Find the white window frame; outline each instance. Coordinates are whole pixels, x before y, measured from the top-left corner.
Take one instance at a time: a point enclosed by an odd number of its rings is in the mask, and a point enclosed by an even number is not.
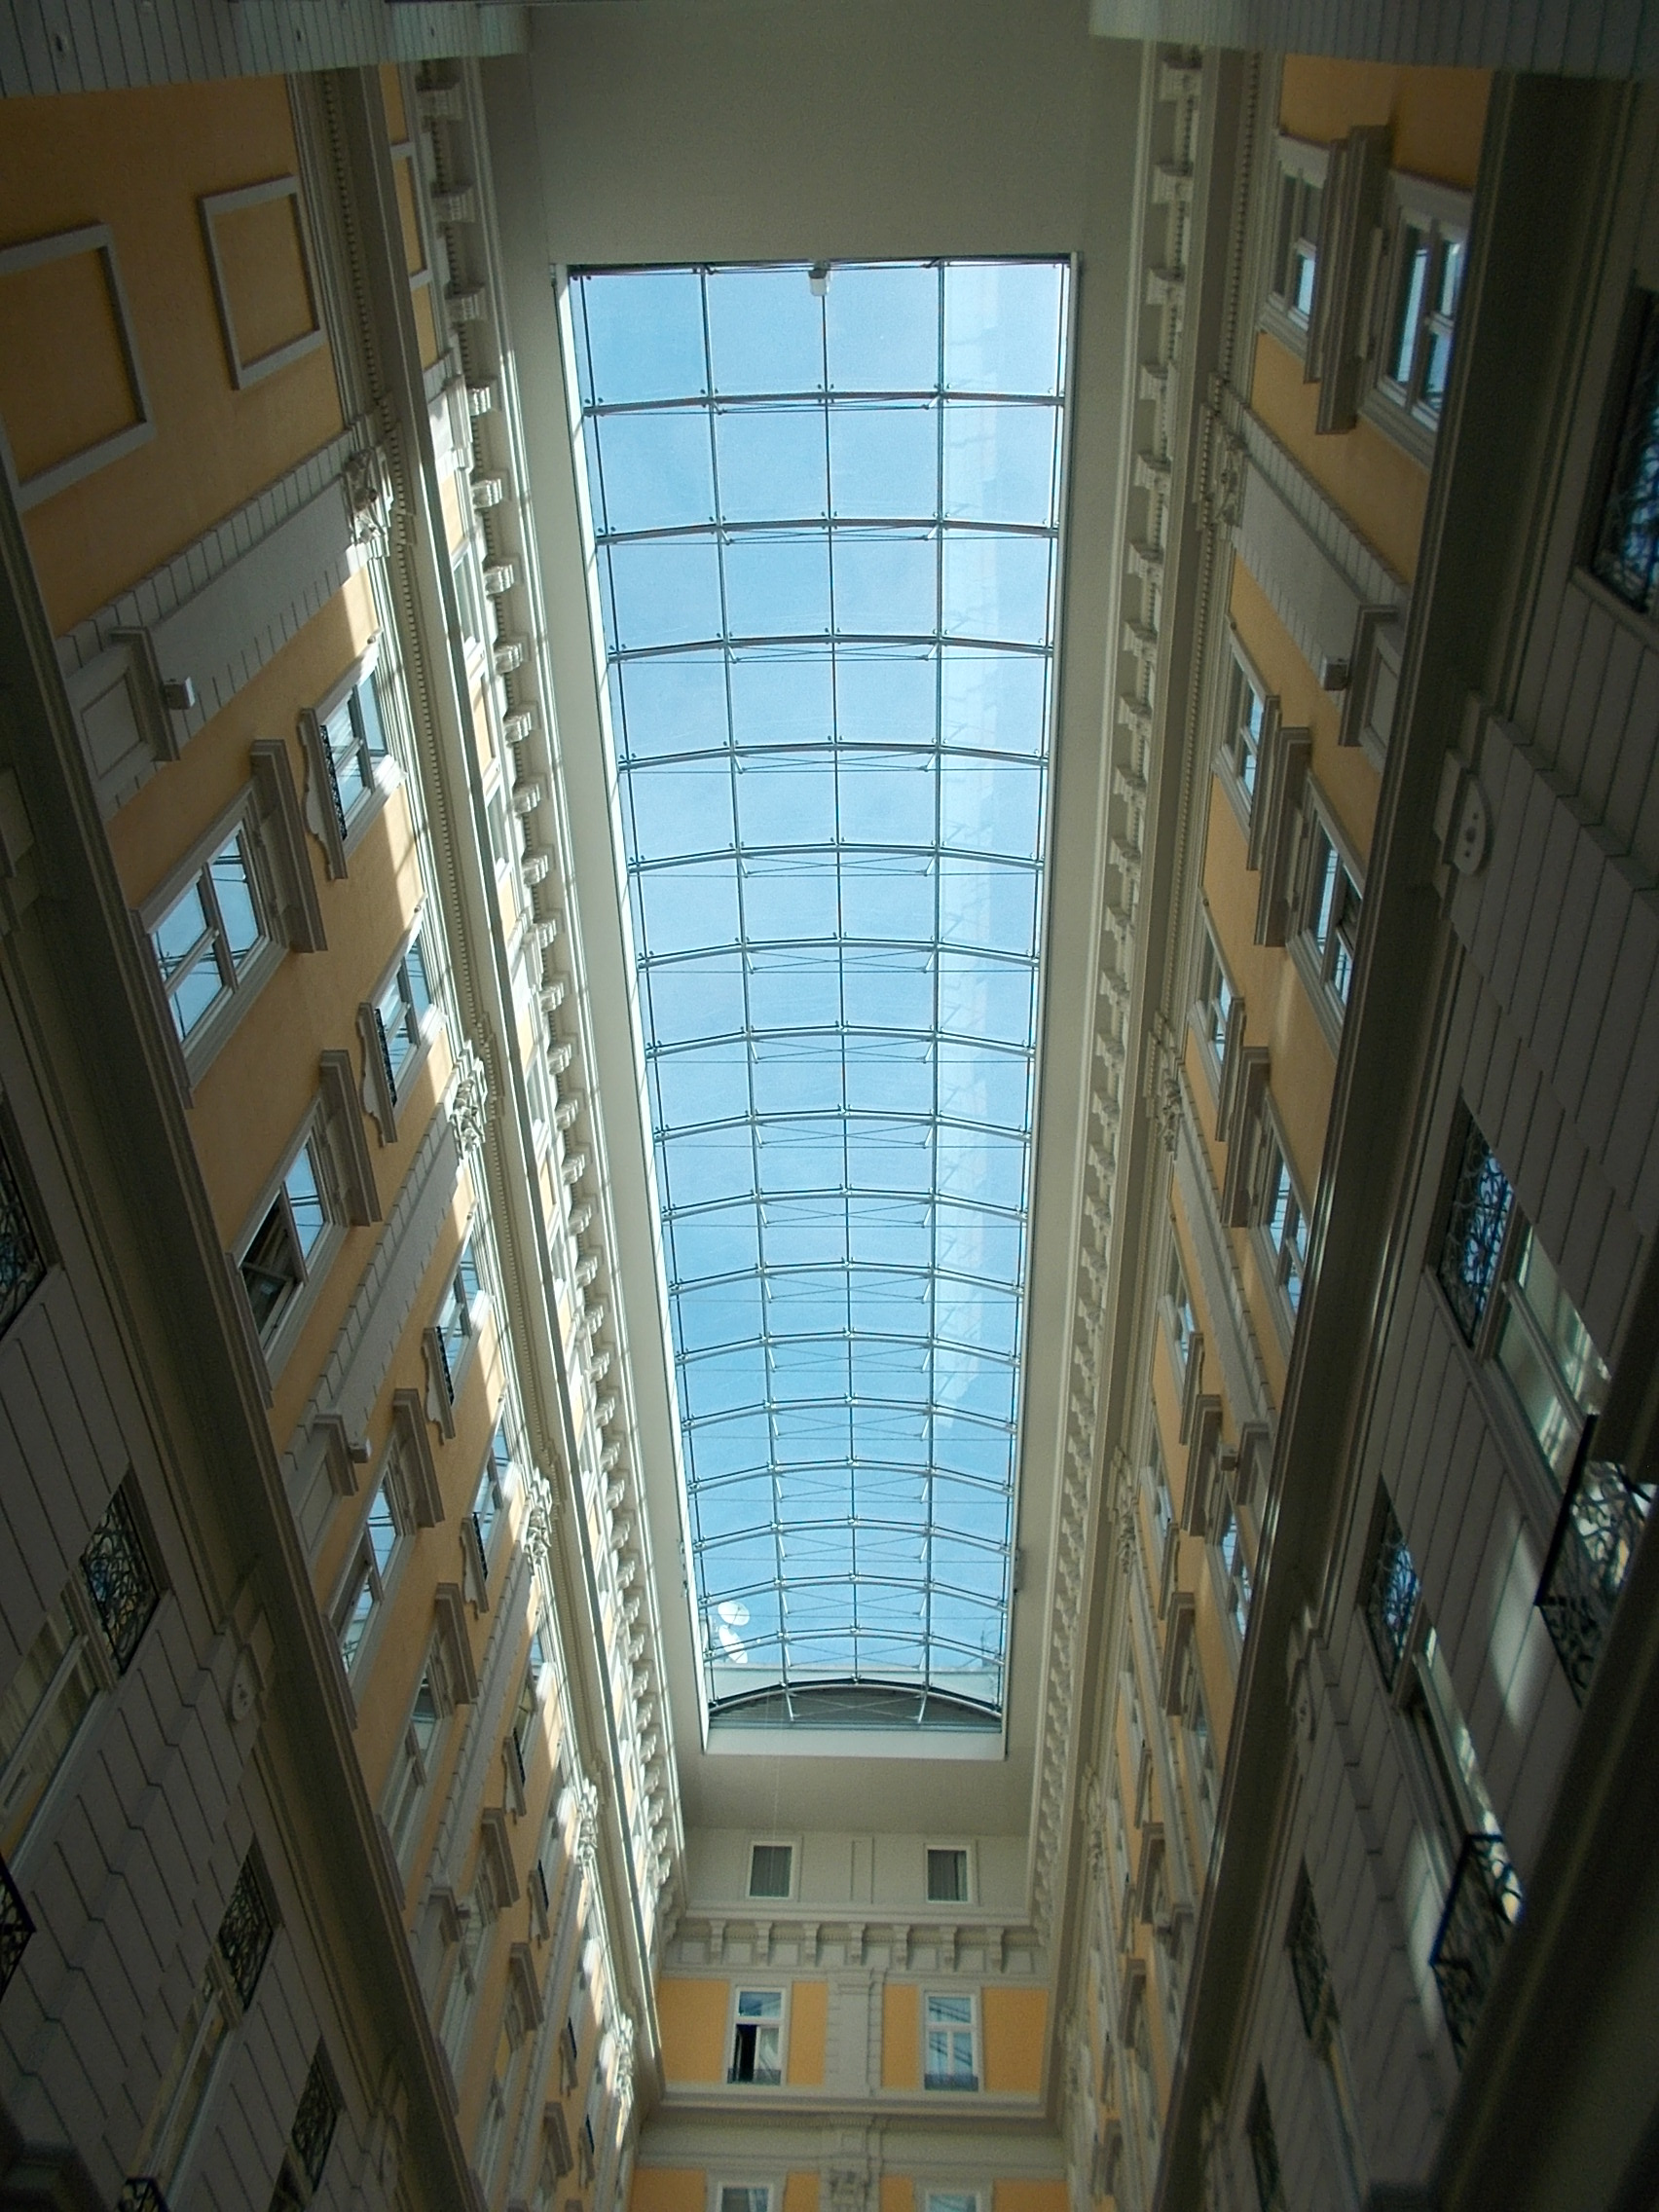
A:
[[[211,1063],[291,946],[278,872],[291,871],[297,856],[276,852],[284,826],[270,824],[257,785],[250,781],[138,908],[138,921],[148,948],[159,1014],[186,1092]],[[178,965],[177,975],[193,974],[206,961],[213,961],[219,976],[219,993],[183,1031],[159,940],[161,930],[195,889],[206,926]],[[221,899],[213,878],[213,865],[236,846],[240,855],[257,934],[239,959],[227,946]],[[310,884],[310,863],[302,849],[296,859]]]
[[[746,1847],[747,1868],[745,1896],[757,1901],[782,1904],[794,1900],[798,1894],[800,1856],[800,1841],[799,1837],[764,1834],[752,1836]],[[788,1890],[781,1895],[774,1893],[756,1893],[754,1888],[755,1853],[757,1848],[782,1848],[790,1851],[790,1878]]]
[[[505,1399],[499,1404],[474,1490],[473,1500],[462,1526],[462,1539],[468,1548],[470,1573],[478,1585],[475,1601],[481,1610],[487,1609],[492,1561],[499,1540],[499,1531],[511,1522],[509,1508],[518,1487],[518,1460],[509,1436],[508,1407]],[[488,1528],[480,1526],[480,1506],[488,1494],[491,1506]]]
[[[440,1761],[451,1716],[454,1710],[436,1638],[429,1640],[422,1661],[383,1797],[384,1821],[395,1863],[406,1876],[410,1869],[413,1848],[422,1827],[430,1791]],[[423,1744],[417,1735],[417,1712],[424,1688],[434,1712],[429,1738]]]
[[[488,603],[479,567],[469,537],[464,537],[451,554],[451,572],[456,592],[461,642],[469,678],[476,678],[482,673],[490,654],[489,621],[485,610]],[[468,628],[466,617],[470,613],[477,623],[476,634]],[[491,747],[495,750],[494,731],[491,727]]]
[[[1177,1382],[1184,1388],[1194,1346],[1201,1338],[1178,1238],[1171,1220],[1169,1230],[1169,1249],[1164,1268],[1164,1287],[1159,1302],[1160,1313],[1165,1331],[1172,1368]],[[1175,1297],[1174,1285],[1178,1279],[1182,1295],[1178,1305]]]
[[[302,710],[297,719],[307,764],[306,825],[322,848],[326,871],[331,880],[348,876],[350,856],[403,777],[391,748],[391,718],[379,680],[380,639],[377,635],[354,663],[315,705]],[[343,714],[347,718],[363,786],[349,808],[343,805],[339,789],[336,740],[332,729]],[[379,753],[373,749],[361,703],[365,696],[371,701],[381,742]]]
[[[424,1333],[428,1374],[427,1412],[447,1439],[455,1434],[455,1409],[459,1406],[487,1316],[493,1304],[480,1261],[481,1247],[476,1217],[468,1223],[448,1272],[435,1317]],[[458,1343],[458,1351],[451,1353],[452,1341]],[[470,1286],[462,1277],[471,1274]]]
[[[1291,867],[1289,949],[1333,1053],[1337,1052],[1351,994],[1360,918],[1363,911],[1365,869],[1357,854],[1310,774],[1305,779],[1295,856]],[[1331,930],[1328,942],[1321,943],[1317,933],[1322,872],[1317,861],[1321,839],[1338,879],[1346,877],[1350,899],[1344,903],[1352,919],[1351,941],[1339,926]],[[1346,988],[1339,977],[1345,956],[1347,968]]]
[[[957,1837],[924,1838],[923,1861],[923,1892],[925,1901],[930,1904],[946,1905],[959,1904],[969,1908],[977,1901],[976,1858],[973,1840]],[[931,1894],[931,1856],[934,1852],[959,1854],[963,1862],[964,1895],[961,1899],[934,1899]]]
[[[1440,418],[1440,409],[1424,399],[1421,387],[1426,333],[1444,325],[1444,336],[1455,346],[1456,321],[1467,274],[1467,249],[1472,210],[1471,195],[1437,181],[1392,170],[1387,181],[1385,217],[1369,317],[1370,375],[1360,412],[1426,467],[1431,464]],[[1391,374],[1386,356],[1392,341],[1403,285],[1407,283],[1406,239],[1411,228],[1424,235],[1434,272],[1443,246],[1454,245],[1462,265],[1452,311],[1444,315],[1425,297],[1418,309],[1411,380],[1404,386]]]
[[[734,1980],[728,2009],[726,2040],[727,2064],[724,2077],[728,2085],[750,2089],[784,2086],[787,2075],[791,1986],[785,1981],[755,1978]],[[775,2028],[777,2041],[777,2081],[763,2081],[757,2070],[751,2078],[740,2078],[737,2073],[739,2032],[747,2025],[756,2030],[756,2067],[759,2064],[759,2036],[763,2030]],[[747,2021],[743,2015],[744,2001],[777,2000],[777,2015],[752,2015]]]
[[[358,1008],[358,1026],[363,1055],[363,1104],[378,1125],[383,1146],[396,1142],[400,1111],[420,1075],[444,1018],[440,989],[424,909],[417,914],[368,998]],[[404,1010],[403,1021],[415,1021],[415,1033],[401,1064],[393,1066],[389,1038],[385,1034],[383,1006],[394,989]],[[427,1004],[418,1013],[410,959],[416,957],[424,981]]]
[[[707,2212],[739,2212],[739,2193],[741,2193],[741,2212],[779,2212],[783,2202],[784,2183],[777,2179],[736,2178],[727,2171],[710,2176]]]
[[[380,1475],[369,1496],[330,1611],[330,1620],[349,1682],[366,1676],[392,1593],[408,1554],[417,1524],[403,1468],[399,1440],[394,1433],[383,1457]],[[371,1525],[377,1506],[384,1499],[394,1532],[385,1563],[380,1561]],[[346,1652],[346,1639],[361,1594],[366,1592],[370,1603],[351,1653]]]
[[[1230,658],[1223,662],[1220,710],[1215,750],[1215,772],[1242,830],[1248,834],[1261,789],[1263,759],[1280,717],[1279,697],[1272,692],[1236,632],[1229,626]],[[1253,748],[1244,740],[1245,719],[1242,711],[1245,695],[1253,695],[1258,708]]]
[[[343,1246],[352,1215],[349,1169],[325,1093],[319,1092],[248,1215],[231,1254],[233,1272],[241,1292],[241,1309],[251,1349],[255,1349],[269,1383],[276,1381]],[[257,1317],[245,1274],[257,1240],[274,1215],[286,1230],[300,1270],[293,1291],[264,1324]],[[303,1158],[309,1161],[322,1214],[321,1226],[309,1251],[295,1225],[290,1180]]]
[[[1316,303],[1322,203],[1328,181],[1329,147],[1279,132],[1275,145],[1276,165],[1267,241],[1267,267],[1263,322],[1300,359],[1306,351],[1310,314]],[[1293,292],[1283,282],[1294,255],[1299,280]],[[1319,203],[1309,208],[1309,191],[1319,194]],[[1296,304],[1305,289],[1306,306]],[[1292,230],[1286,233],[1287,207]]]
[[[945,2094],[967,2094],[982,2090],[982,2042],[978,1991],[961,1987],[923,1987],[919,2005],[921,2075],[924,2092]],[[970,2039],[971,2071],[965,2076],[958,2074],[953,2066],[947,2075],[931,2075],[927,2064],[930,2034],[944,2034],[953,2041],[964,2032],[960,2020],[930,2022],[929,2008],[936,2003],[957,2004],[966,2001],[969,2009],[967,2031]]]
[[[1309,1256],[1307,1241],[1310,1218],[1309,1202],[1297,1173],[1282,1128],[1265,1093],[1261,1113],[1261,1154],[1252,1233],[1260,1270],[1283,1346],[1288,1349],[1307,1286]],[[1294,1205],[1302,1233],[1302,1243],[1289,1239],[1289,1249],[1296,1260],[1299,1290],[1294,1300],[1288,1288],[1289,1272],[1285,1259],[1286,1241],[1275,1234],[1273,1222],[1279,1171],[1282,1167],[1288,1205]]]
[[[1244,1002],[1233,979],[1207,902],[1201,900],[1197,945],[1197,969],[1190,1021],[1213,1096],[1220,1104],[1229,1057],[1242,1034]]]
[[[923,2200],[925,2212],[986,2212],[984,2193],[977,2186],[957,2188],[946,2185],[942,2188],[930,2185],[925,2190]]]

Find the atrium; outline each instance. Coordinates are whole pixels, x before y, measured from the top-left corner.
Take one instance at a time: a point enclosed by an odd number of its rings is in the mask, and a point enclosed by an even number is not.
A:
[[[1369,11],[1289,0],[13,0],[0,44],[0,2212],[1636,2212],[1659,2199],[1659,1788],[1645,1746],[1659,1678],[1659,13],[1602,5]]]

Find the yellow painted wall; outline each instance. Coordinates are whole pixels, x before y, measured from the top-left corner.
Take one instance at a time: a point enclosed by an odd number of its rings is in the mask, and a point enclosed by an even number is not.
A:
[[[916,2212],[917,2198],[914,2184],[906,2178],[883,2173],[879,2183],[879,2212]]]
[[[1392,126],[1392,166],[1470,190],[1475,183],[1491,81],[1486,71],[1417,67],[1405,68],[1293,55],[1284,59],[1280,102],[1280,126],[1293,135],[1321,142],[1335,140],[1356,126],[1385,124]]]
[[[1362,417],[1347,433],[1320,435],[1316,427],[1318,386],[1305,381],[1303,363],[1265,330],[1257,335],[1250,397],[1253,409],[1377,550],[1408,582],[1415,574],[1426,499],[1428,472],[1387,435]]]
[[[0,243],[16,242],[100,221],[110,224],[156,428],[154,438],[30,511],[25,526],[51,620],[60,632],[138,578],[338,432],[342,422],[332,363],[325,346],[238,392],[230,379],[198,205],[199,197],[295,171],[296,160],[284,79],[268,75],[130,91],[8,100],[0,143]],[[44,387],[49,391],[78,384],[78,363],[67,355]],[[15,350],[22,334],[0,329],[0,350]]]
[[[987,1987],[981,1993],[984,2084],[987,2091],[1037,2095],[1041,2090],[1043,2050],[1049,1996],[1045,1988]]]
[[[821,2199],[821,2181],[818,2171],[793,2171],[786,2176],[782,2212],[818,2212]]]
[[[659,2168],[637,2165],[633,2174],[629,2200],[631,2212],[706,2212],[708,2179],[702,2170]]]
[[[665,2073],[670,2083],[712,2083],[723,2081],[726,2071],[725,2037],[731,1987],[729,1980],[666,1977],[659,1984],[657,1994]]]
[[[993,2212],[1066,2212],[1068,2201],[1066,2186],[1061,2180],[999,2180],[994,2183],[992,2196]]]
[[[824,1981],[795,1981],[789,1996],[788,2051],[785,2077],[790,2085],[822,2086],[825,2076],[828,2011],[828,1984]]]
[[[919,1991],[916,1984],[888,1982],[883,1986],[881,2082],[883,2088],[913,2089],[920,2088],[920,2027]]]

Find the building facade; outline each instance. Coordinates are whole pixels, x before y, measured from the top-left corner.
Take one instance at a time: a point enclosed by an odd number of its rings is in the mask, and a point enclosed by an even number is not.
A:
[[[1639,30],[1518,55],[1507,17],[1441,54],[1309,20],[1307,55],[1198,46],[1186,18],[970,8],[536,10],[171,3],[0,40],[0,2199],[158,2212],[283,2204],[665,2212],[1175,2212],[1482,2204],[1637,2206],[1653,2157],[1648,1711],[1659,1086],[1655,129]],[[639,1011],[600,540],[569,299],[572,271],[789,264],[822,300],[842,264],[1058,261],[1070,283],[1045,920],[1003,1712],[991,1737],[722,1729],[710,1705]]]

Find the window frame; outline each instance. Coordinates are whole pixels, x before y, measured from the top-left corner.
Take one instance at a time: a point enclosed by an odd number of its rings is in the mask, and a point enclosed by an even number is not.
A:
[[[479,1221],[476,1215],[468,1222],[446,1274],[434,1317],[424,1332],[428,1377],[427,1411],[447,1439],[455,1434],[455,1418],[493,1300],[480,1264]],[[458,1343],[459,1349],[452,1353],[452,1339]],[[462,1278],[470,1274],[470,1288]]]
[[[440,1653],[438,1637],[428,1638],[408,1705],[405,1722],[394,1747],[393,1762],[382,1794],[382,1817],[394,1862],[405,1878],[412,1868],[411,1853],[424,1820],[430,1791],[439,1767],[454,1706]],[[416,1715],[424,1690],[433,1708],[431,1731],[424,1745],[416,1740]]]
[[[284,1152],[280,1165],[268,1180],[243,1224],[229,1256],[241,1296],[241,1313],[251,1348],[256,1351],[268,1383],[276,1383],[336,1262],[352,1221],[349,1169],[342,1160],[329,1096],[320,1089]],[[246,1277],[251,1252],[274,1215],[281,1209],[300,1271],[294,1289],[267,1323],[260,1320]],[[322,1211],[321,1227],[309,1250],[295,1227],[293,1198],[288,1182],[303,1156],[311,1159],[315,1195]]]
[[[211,1064],[290,948],[282,929],[279,897],[255,784],[251,780],[175,865],[136,909],[165,1033],[188,1084],[200,1078]],[[220,899],[212,880],[212,867],[234,845],[239,846],[257,935],[239,963],[234,951],[221,958],[225,928]],[[158,939],[163,928],[195,889],[206,927],[169,976]],[[172,976],[185,977],[209,958],[219,967],[220,988],[188,1028],[180,1028]]]
[[[783,2200],[783,2183],[777,2180],[735,2179],[728,2173],[716,2173],[709,2176],[708,2212],[740,2212],[739,2205],[726,2203],[729,2192],[734,2198],[742,2194],[741,2212],[780,2212]]]
[[[1230,658],[1223,662],[1222,695],[1214,752],[1214,771],[1247,837],[1261,792],[1262,770],[1272,733],[1281,719],[1279,696],[1271,690],[1235,629],[1230,622],[1228,637]],[[1246,723],[1242,711],[1245,694],[1252,696],[1260,713],[1253,719],[1253,745],[1244,741]]]
[[[780,1904],[794,1901],[797,1895],[800,1849],[799,1837],[785,1837],[774,1834],[752,1835],[747,1846],[748,1862],[745,1895],[750,1900]],[[789,1886],[785,1892],[756,1892],[754,1887],[755,1873],[755,1853],[760,1849],[784,1849],[790,1853]]]
[[[1184,1390],[1195,1346],[1201,1341],[1181,1245],[1171,1217],[1169,1228],[1169,1254],[1165,1264],[1164,1287],[1158,1302],[1175,1381]],[[1178,1280],[1182,1295],[1178,1304],[1173,1287]]]
[[[341,1575],[329,1616],[349,1684],[367,1674],[391,1597],[418,1527],[395,1432],[383,1455],[380,1475],[368,1496],[356,1536]],[[379,1561],[371,1531],[376,1503],[387,1498],[395,1532],[384,1566]],[[366,1587],[371,1593],[371,1604],[350,1655],[345,1649],[346,1637],[360,1592]]]
[[[1261,1100],[1260,1127],[1261,1159],[1252,1213],[1251,1236],[1270,1305],[1285,1350],[1293,1338],[1307,1287],[1310,1255],[1308,1237],[1310,1222],[1309,1208],[1281,1125],[1267,1092]],[[1303,1233],[1301,1245],[1276,1234],[1274,1224],[1279,1174],[1286,1185],[1287,1208],[1293,1208]],[[1294,1298],[1289,1289],[1285,1254],[1288,1247],[1295,1257],[1299,1289]]]
[[[381,638],[377,632],[355,661],[314,705],[301,710],[297,719],[307,766],[306,824],[322,848],[327,875],[332,881],[348,876],[350,856],[403,777],[391,744],[392,721],[380,681]],[[329,724],[344,708],[349,714],[356,752],[370,766],[359,794],[349,809],[341,801],[335,750],[329,735]],[[372,699],[383,749],[375,755],[366,734],[358,702],[366,691]]]
[[[1281,131],[1276,134],[1274,192],[1270,212],[1262,322],[1299,359],[1306,356],[1311,320],[1318,305],[1320,233],[1324,222],[1324,203],[1329,185],[1330,147]],[[1283,281],[1294,255],[1300,277],[1294,291],[1287,290]],[[1309,192],[1318,196],[1308,224]],[[1296,303],[1305,287],[1308,295],[1305,309]],[[1290,231],[1300,214],[1300,227]]]
[[[1230,973],[1207,900],[1200,895],[1197,968],[1189,1020],[1218,1110],[1224,1095],[1229,1062],[1244,1032],[1244,1001]],[[1212,977],[1220,989],[1209,989]]]
[[[1442,409],[1424,404],[1420,372],[1425,353],[1425,334],[1443,318],[1450,361],[1468,265],[1468,245],[1473,208],[1472,194],[1413,172],[1390,169],[1385,186],[1382,236],[1373,284],[1367,334],[1369,371],[1359,412],[1427,468],[1432,462]],[[1454,246],[1461,263],[1452,309],[1447,313],[1430,307],[1426,291],[1417,312],[1412,365],[1404,386],[1386,367],[1407,273],[1406,239],[1415,230],[1425,238],[1432,270],[1445,248]]]
[[[958,1986],[929,1988],[923,1984],[918,2009],[920,2035],[921,2081],[924,2092],[949,2094],[976,2093],[982,2089],[982,2038],[978,1991]],[[969,2037],[971,2066],[967,2075],[958,2074],[953,2065],[950,2074],[930,2074],[928,2063],[930,2034],[942,2034],[954,2041],[964,2032],[960,2022],[949,2020],[934,2023],[929,2020],[929,2009],[932,2005],[948,2002],[954,2004],[966,2002],[970,2009],[966,2033]]]
[[[391,960],[386,965],[371,993],[358,1008],[358,1026],[364,1060],[363,1103],[377,1123],[383,1146],[396,1142],[401,1115],[445,1018],[440,987],[429,953],[426,929],[427,912],[424,904],[415,914]],[[384,1003],[395,988],[404,1008],[403,1020],[417,1023],[406,1055],[394,1068],[382,1010]],[[426,1007],[417,1014],[413,986],[405,973],[412,955],[418,958],[426,995]]]
[[[749,1981],[734,1980],[728,2011],[726,2047],[729,2052],[725,2076],[726,2085],[750,2088],[783,2087],[787,2084],[788,2043],[791,1986],[786,1982]],[[743,2077],[737,2070],[740,2062],[738,2039],[745,2025],[756,2028],[756,2054],[753,2062],[757,2068],[760,2031],[775,2025],[777,2036],[777,2080],[763,2080],[756,2071]],[[741,2014],[745,1999],[768,2000],[775,1997],[779,2002],[775,2023],[770,2015],[756,2015],[747,2023]]]
[[[1364,907],[1365,868],[1331,806],[1309,773],[1304,781],[1296,852],[1292,865],[1290,902],[1292,925],[1287,935],[1288,947],[1332,1051],[1338,1053],[1356,969],[1359,922]],[[1344,908],[1354,916],[1351,943],[1343,934],[1340,921],[1331,928],[1328,944],[1320,942],[1316,927],[1322,874],[1316,859],[1321,841],[1340,883],[1346,877],[1352,899]],[[1338,981],[1336,971],[1346,950],[1347,967],[1346,988]]]
[[[975,1854],[972,1840],[924,1838],[923,1851],[923,1888],[925,1902],[935,1904],[973,1906],[977,1901]],[[932,1863],[935,1854],[942,1855],[949,1854],[960,1858],[964,1893],[958,1898],[936,1898],[932,1891]]]

